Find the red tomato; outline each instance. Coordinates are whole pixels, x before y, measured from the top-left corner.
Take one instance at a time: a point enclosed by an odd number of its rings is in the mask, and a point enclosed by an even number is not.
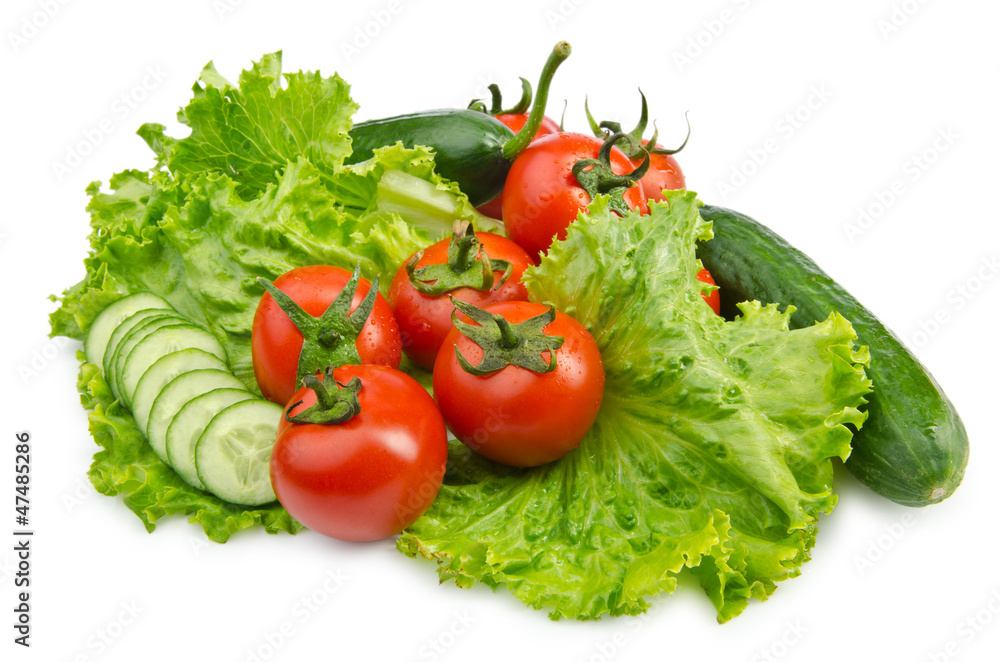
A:
[[[515,133],[519,132],[527,122],[528,113],[507,113],[493,116],[498,120],[509,128]],[[543,116],[541,124],[534,138],[536,140],[545,135],[557,133],[560,131],[559,124],[547,116]]]
[[[434,394],[446,422],[455,436],[473,450],[492,460],[516,467],[537,466],[561,458],[578,446],[596,419],[603,396],[605,375],[600,354],[594,339],[582,324],[560,312],[556,312],[555,320],[544,328],[545,335],[565,337],[565,343],[556,351],[557,366],[552,372],[540,374],[516,365],[508,365],[490,374],[478,376],[467,373],[457,360],[456,349],[475,367],[483,358],[483,349],[457,329],[450,331],[435,362],[433,377]],[[525,302],[508,302],[487,307],[487,312],[500,314],[510,322],[520,322],[545,312],[547,308],[540,304]],[[549,351],[541,355],[550,364]]]
[[[684,176],[676,159],[671,155],[651,153],[650,167],[640,181],[648,200],[662,201],[665,199],[662,193],[664,189],[676,190],[685,188],[686,184]],[[642,163],[642,159],[634,159],[632,163],[636,166]],[[656,148],[663,148],[658,142]],[[648,145],[648,141],[643,141],[643,145]]]
[[[252,325],[251,344],[253,368],[258,385],[266,399],[282,404],[287,403],[298,386],[298,363],[303,344],[303,335],[269,293],[265,293],[258,304]],[[286,293],[306,312],[315,317],[321,316],[351,278],[351,271],[331,266],[309,266],[292,269],[274,281],[274,286]],[[397,325],[387,302],[378,293],[372,312],[354,343],[362,363],[398,367],[401,359],[401,344]],[[351,304],[351,313],[356,309],[372,286],[366,279],[361,278]],[[318,366],[316,371],[321,372],[326,366]]]
[[[720,294],[718,288],[710,293],[703,293],[702,297],[718,316],[721,309]],[[701,269],[696,276],[697,280],[712,285],[716,285],[715,281],[710,273],[707,269]]]
[[[590,202],[590,197],[580,185],[572,172],[573,165],[580,159],[597,158],[603,140],[582,134],[561,132],[543,138],[531,144],[515,159],[507,178],[502,196],[503,218],[508,235],[530,254],[536,257],[545,252],[555,238],[564,239],[569,225]],[[635,169],[632,163],[620,149],[614,146],[611,150],[612,172],[625,175]],[[631,209],[645,210],[645,195],[640,181],[623,194],[626,202]]]
[[[404,263],[396,273],[387,294],[388,302],[395,315],[400,332],[403,350],[410,359],[425,369],[432,369],[439,349],[449,331],[453,328],[451,317],[454,307],[448,295],[480,307],[511,300],[527,300],[527,291],[520,281],[523,271],[533,264],[530,256],[514,242],[495,234],[480,232],[475,235],[491,260],[507,260],[512,266],[512,273],[502,286],[496,286],[502,276],[502,271],[494,271],[495,281],[494,290],[483,291],[468,287],[462,287],[437,296],[422,293],[413,286]],[[447,264],[450,239],[445,239],[427,248],[417,264],[417,268],[432,264]]]
[[[493,116],[517,134],[527,121],[528,114],[507,113]],[[499,196],[477,208],[480,213],[488,217],[498,220],[502,220],[502,195]],[[559,124],[545,115],[533,141],[545,136],[560,132]]]
[[[295,519],[314,531],[342,540],[361,541],[375,540],[397,534],[421,516],[432,503],[442,484],[447,458],[447,435],[442,417],[427,391],[408,375],[382,365],[343,366],[333,371],[336,381],[346,385],[356,376],[362,381],[358,397],[360,412],[345,422],[337,424],[290,423],[283,418],[270,459],[271,484],[280,503]],[[305,387],[294,394],[291,402],[303,400],[289,412],[293,416],[316,403],[316,393]]]

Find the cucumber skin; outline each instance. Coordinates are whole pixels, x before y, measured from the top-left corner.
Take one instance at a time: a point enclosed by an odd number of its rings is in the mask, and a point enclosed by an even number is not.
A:
[[[862,345],[868,345],[872,361],[866,371],[874,386],[868,398],[868,419],[854,436],[851,454],[845,465],[860,481],[879,494],[901,504],[916,507],[937,503],[949,497],[962,481],[969,456],[968,434],[955,408],[929,372],[890,330],[810,259],[767,228],[745,215],[721,207],[705,206],[700,210],[703,218],[713,222],[714,238],[698,248],[698,255],[720,288],[723,315],[729,317],[736,312],[735,302],[749,299],[796,306],[789,326],[799,329],[825,319],[835,310],[851,322]]]
[[[345,160],[349,165],[372,158],[374,149],[393,145],[400,140],[408,149],[420,144],[435,150],[435,171],[443,177],[456,182],[474,206],[484,204],[501,193],[511,162],[503,156],[503,146],[516,134],[493,117],[481,112],[461,109],[441,109],[402,115],[355,124],[350,131],[353,153]]]

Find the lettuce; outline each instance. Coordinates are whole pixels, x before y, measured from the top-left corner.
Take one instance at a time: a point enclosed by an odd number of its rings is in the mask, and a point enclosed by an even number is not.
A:
[[[551,302],[589,327],[600,347],[607,375],[605,398],[597,421],[579,448],[560,461],[530,470],[504,469],[455,446],[443,489],[429,511],[403,534],[397,545],[403,553],[435,560],[441,577],[467,587],[478,581],[495,588],[501,585],[529,605],[550,610],[550,616],[590,619],[606,614],[638,614],[648,608],[647,597],[674,590],[680,571],[693,573],[717,608],[720,623],[740,613],[750,598],[766,599],[781,579],[797,575],[815,541],[817,517],[834,507],[832,458],[848,456],[852,432],[866,417],[859,409],[871,387],[863,370],[868,350],[855,348],[852,326],[837,313],[809,328],[789,332],[789,311],[746,302],[737,321],[724,322],[701,301],[695,243],[711,238],[711,225],[701,219],[694,193],[673,192],[665,204],[652,204],[651,216],[616,218],[599,197],[524,280],[534,300]]]
[[[216,542],[225,542],[235,532],[255,526],[263,526],[268,533],[286,532],[294,533],[303,528],[278,503],[252,509],[230,504],[190,486],[156,456],[129,412],[116,401],[102,375],[99,367],[85,362],[80,351],[81,366],[78,387],[83,405],[88,411],[89,429],[95,441],[102,449],[96,453],[88,476],[97,491],[108,496],[121,495],[126,506],[136,514],[149,532],[154,531],[157,520],[172,515],[188,515],[190,521],[201,525],[207,537]]]
[[[178,120],[192,129],[190,135],[180,140],[167,137],[161,124],[145,124],[138,132],[158,156],[158,162],[176,176],[186,178],[205,173],[225,173],[232,176],[240,197],[254,198],[275,182],[286,163],[306,157],[324,178],[336,171],[351,152],[348,134],[357,105],[349,98],[349,86],[337,75],[325,79],[317,72],[281,73],[281,52],[264,56],[240,76],[237,87],[232,85],[209,63],[194,86],[192,101],[178,113]]]
[[[407,149],[400,144],[379,149],[370,160],[344,167],[343,160],[350,152],[350,118],[356,108],[339,76],[324,78],[315,73],[280,74],[281,54],[264,56],[232,86],[209,65],[194,88],[194,98],[178,115],[192,130],[186,139],[169,138],[161,125],[144,125],[139,132],[157,154],[157,166],[149,171],[129,170],[113,175],[106,190],[96,182],[90,185],[91,248],[83,280],[65,291],[50,318],[51,333],[82,340],[91,322],[111,301],[143,290],[159,294],[193,322],[211,331],[224,344],[232,370],[248,388],[259,393],[252,371],[250,337],[253,315],[263,290],[256,278],[274,279],[297,265],[326,264],[352,269],[359,262],[364,276],[386,288],[399,263],[446,232],[456,218],[473,219],[477,213],[457,187],[434,173],[433,151],[422,147]],[[221,541],[240,528],[262,524],[269,532],[297,529],[279,505],[266,509],[244,509],[224,503],[184,483],[150,451],[127,410],[112,399],[96,366],[83,364],[78,388],[90,413],[91,433],[103,450],[96,453],[89,477],[102,494],[118,494],[151,531],[159,517],[180,512],[201,523],[210,539]],[[411,212],[423,220],[423,227],[403,220],[400,213]]]

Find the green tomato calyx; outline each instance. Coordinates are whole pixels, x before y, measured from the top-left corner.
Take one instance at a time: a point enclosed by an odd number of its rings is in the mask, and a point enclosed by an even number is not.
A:
[[[648,107],[646,98],[640,88],[641,104],[641,111],[639,120],[635,128],[626,134],[631,140],[631,151],[626,154],[631,159],[641,158],[644,151],[651,154],[670,155],[678,153],[686,146],[691,134],[691,124],[686,112],[685,116],[687,127],[687,134],[681,145],[673,149],[668,149],[656,146],[658,135],[658,129],[654,120],[654,131],[650,139],[646,141],[642,138],[648,123]],[[613,121],[603,121],[599,123],[595,120],[589,109],[588,100],[585,98],[585,110],[590,128],[596,137],[605,138],[613,134],[623,132],[621,124]]]
[[[540,374],[545,374],[554,371],[558,365],[556,352],[565,342],[565,337],[545,335],[543,329],[555,320],[556,312],[554,306],[550,306],[544,313],[519,323],[511,323],[501,315],[492,313],[462,301],[451,298],[456,310],[452,316],[453,323],[461,333],[480,346],[483,352],[483,359],[474,367],[455,346],[456,357],[463,370],[472,375],[481,376],[493,373],[509,365],[515,365]],[[469,324],[459,319],[457,312],[464,313],[479,325]],[[542,356],[543,352],[549,352],[550,359],[547,363]]]
[[[360,413],[360,404],[357,396],[363,386],[359,377],[355,377],[345,385],[336,381],[333,376],[334,366],[328,366],[321,379],[315,375],[307,375],[302,380],[303,386],[313,391],[318,399],[316,403],[293,416],[291,413],[294,408],[302,404],[304,400],[298,400],[287,407],[283,415],[288,422],[299,424],[311,424],[330,425],[344,423]]]
[[[512,273],[513,267],[510,262],[503,260],[491,260],[474,231],[470,223],[457,221],[453,228],[453,235],[448,248],[448,262],[444,264],[432,264],[417,268],[417,264],[423,256],[423,251],[416,253],[406,262],[406,270],[412,285],[417,291],[430,296],[439,296],[463,287],[467,287],[482,291],[490,291],[503,285],[509,278]],[[494,271],[504,272],[498,282],[495,277]]]
[[[615,173],[612,168],[611,160],[611,150],[617,142],[624,140],[630,145],[629,150],[635,146],[632,140],[627,134],[617,132],[607,137],[601,146],[597,158],[580,159],[573,164],[572,172],[580,185],[588,194],[593,201],[598,195],[610,195],[609,208],[623,217],[631,211],[624,198],[624,193],[645,175],[650,165],[650,154],[643,149],[644,161],[630,173],[621,175]]]
[[[356,344],[356,340],[373,310],[378,290],[378,276],[373,282],[367,294],[351,315],[350,308],[360,280],[360,263],[358,263],[349,281],[320,317],[315,317],[304,310],[289,296],[271,283],[262,278],[257,279],[303,336],[303,343],[298,362],[297,377],[299,381],[323,371],[328,366],[338,367],[342,365],[361,363]]]

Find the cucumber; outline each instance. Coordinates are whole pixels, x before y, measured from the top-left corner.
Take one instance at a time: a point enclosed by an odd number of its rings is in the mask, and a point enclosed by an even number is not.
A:
[[[166,434],[166,452],[168,463],[188,483],[200,489],[206,488],[198,477],[195,459],[195,450],[197,441],[213,417],[223,409],[231,405],[255,397],[249,391],[229,388],[221,388],[202,394],[187,402],[178,412],[168,426]]]
[[[213,354],[197,348],[186,348],[161,357],[146,370],[138,382],[131,400],[132,404],[131,409],[137,425],[144,434],[153,402],[161,390],[178,375],[198,369],[207,369],[228,370],[226,363]]]
[[[124,388],[122,377],[127,360],[134,348],[152,334],[164,328],[171,328],[194,329],[192,325],[185,320],[178,318],[164,317],[160,318],[151,318],[142,322],[126,335],[116,351],[110,376],[112,380],[113,390],[117,392],[119,400],[127,406],[131,405],[130,400]],[[174,348],[174,351],[181,348]]]
[[[113,351],[104,357],[109,366],[105,369],[105,378],[110,384],[113,394],[124,403],[121,390],[120,375],[126,358],[131,349],[149,333],[165,326],[189,324],[177,314],[161,314],[147,317],[135,324],[120,340]]]
[[[561,42],[556,45],[544,66],[537,88],[537,92],[527,123],[516,135],[498,120],[481,112],[464,109],[443,109],[402,115],[354,124],[349,133],[352,143],[352,154],[345,160],[349,165],[372,158],[375,149],[402,142],[408,148],[420,145],[433,148],[435,154],[435,171],[444,178],[454,181],[475,207],[487,202],[501,192],[512,161],[530,143],[542,122],[552,77],[559,64],[570,55],[569,43]]]
[[[270,456],[283,411],[282,406],[257,398],[230,405],[215,415],[196,443],[195,455],[198,476],[209,491],[225,501],[245,506],[257,506],[276,501],[269,477]]]
[[[227,357],[225,350],[219,341],[210,333],[192,325],[176,324],[162,327],[152,331],[140,340],[132,349],[125,358],[122,369],[118,377],[121,394],[131,409],[133,396],[141,376],[157,361],[163,357],[183,349],[200,349],[213,355],[225,363]]]
[[[200,369],[180,374],[168,383],[156,397],[150,410],[146,428],[147,439],[152,449],[161,460],[168,463],[166,451],[166,433],[170,423],[185,404],[198,396],[213,390],[223,388],[232,388],[246,390],[243,384],[228,371],[209,369]]]
[[[173,311],[161,309],[143,309],[126,318],[116,327],[109,340],[100,365],[106,377],[110,374],[113,364],[115,353],[126,335],[139,324],[148,319],[164,317],[171,317],[180,320],[180,315]]]
[[[440,109],[402,115],[358,123],[349,132],[352,142],[352,154],[345,159],[348,164],[371,159],[376,148],[392,145],[399,141],[409,148],[419,145],[431,147],[435,152],[435,171],[443,177],[456,182],[474,206],[487,202],[500,194],[513,159],[504,155],[504,146],[516,137],[514,132],[493,117],[480,112],[466,109]]]
[[[871,363],[867,373],[874,386],[869,398],[867,421],[855,435],[846,467],[862,482],[877,493],[905,506],[923,506],[943,501],[955,491],[963,478],[969,455],[968,435],[956,410],[929,372],[890,330],[806,256],[770,230],[745,215],[720,207],[705,206],[701,210],[702,217],[713,222],[714,238],[699,247],[698,254],[720,288],[723,315],[733,316],[736,302],[751,299],[794,306],[790,327],[801,328],[827,318],[835,310],[852,322],[860,343],[869,347]]]
[[[86,358],[88,362],[102,367],[104,354],[112,335],[122,322],[140,310],[149,309],[172,309],[169,303],[157,296],[150,293],[140,293],[123,297],[107,306],[92,322],[88,330],[84,344]]]

